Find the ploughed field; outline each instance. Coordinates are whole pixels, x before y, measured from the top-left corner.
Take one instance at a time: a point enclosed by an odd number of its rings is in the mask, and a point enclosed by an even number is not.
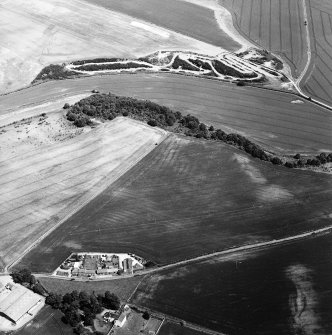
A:
[[[131,252],[160,264],[164,264],[193,257],[212,252],[259,241],[266,241],[315,229],[331,224],[332,179],[330,175],[277,167],[252,158],[240,151],[222,143],[171,135],[134,167],[55,230],[21,260],[19,266],[26,266],[37,272],[52,272],[73,251]]]
[[[127,74],[80,78],[71,80],[49,82],[14,93],[0,98],[0,106],[3,110],[28,103],[32,104],[38,102],[41,96],[49,100],[89,92],[93,87],[103,92],[112,92],[119,95],[130,96],[147,99],[180,111],[184,114],[190,113],[198,117],[201,121],[221,128],[227,132],[237,132],[242,134],[266,148],[276,151],[293,154],[297,152],[312,153],[316,154],[320,151],[330,151],[332,146],[332,113],[306,101],[301,104],[294,104],[290,102],[299,99],[298,96],[250,87],[236,87],[232,84],[211,80],[172,74],[141,74]]]
[[[221,5],[228,9],[232,13],[234,26],[248,39],[264,48],[281,55],[291,66],[295,76],[298,76],[304,68],[307,59],[306,50],[306,39],[305,34],[303,9],[301,4],[302,0],[297,1],[277,0],[220,0]]]
[[[0,202],[0,266],[8,265],[13,261],[33,243],[50,229],[61,222],[82,206],[144,157],[166,133],[160,129],[154,129],[136,121],[122,118],[117,119],[111,123],[105,123],[90,131],[77,134],[77,127],[73,131],[68,130],[62,135],[62,129],[68,127],[69,121],[56,116],[41,117],[37,122],[30,120],[1,128],[1,150],[0,167],[1,171],[0,182],[1,191]]]
[[[322,0],[309,0],[310,5],[309,10],[309,25],[311,34],[312,61],[308,72],[308,76],[305,77],[304,88],[308,94],[319,99],[324,102],[330,104],[332,103],[332,24],[332,5],[330,1]]]
[[[122,13],[138,19],[146,21],[158,26],[163,27],[193,38],[213,45],[218,46],[230,51],[237,51],[241,46],[228,36],[224,31],[220,29],[215,18],[214,13],[211,9],[196,5],[185,1],[173,0],[164,1],[162,0],[140,0],[130,1],[114,0],[110,1],[106,0],[85,0],[85,2],[100,6],[108,10]]]
[[[332,238],[330,234],[293,243],[288,245],[284,245],[222,257],[216,257],[189,265],[162,271],[145,277],[130,302],[164,313],[231,335],[261,334],[271,335],[320,334],[328,335],[332,333],[332,293],[331,289],[332,271]]]
[[[225,6],[232,14],[236,28],[247,38],[264,48],[281,55],[289,64],[295,77],[298,77],[304,69],[308,59],[307,50],[308,44],[306,38],[306,30],[304,24],[305,19],[304,14],[303,1],[271,0],[262,1],[256,0],[221,0],[221,5]],[[301,87],[311,96],[318,99],[323,102],[328,104],[332,104],[332,5],[330,0],[310,0],[306,2],[307,20],[310,36],[311,61],[306,74],[301,82]]]

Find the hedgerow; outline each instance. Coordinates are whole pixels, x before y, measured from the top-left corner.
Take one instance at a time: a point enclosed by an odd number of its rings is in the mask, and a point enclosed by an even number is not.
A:
[[[178,111],[173,111],[169,108],[147,100],[139,100],[134,98],[118,96],[110,93],[108,94],[95,94],[81,100],[68,108],[67,119],[79,127],[83,127],[92,123],[90,117],[99,118],[106,120],[111,120],[120,115],[128,116],[138,120],[145,121],[149,125],[153,127],[157,126],[167,130],[198,138],[221,141],[234,146],[261,160],[270,162],[275,165],[283,165],[288,168],[310,166],[318,166],[327,162],[332,162],[332,154],[322,153],[314,159],[302,160],[299,154],[295,155],[292,161],[284,161],[278,157],[267,153],[258,145],[241,135],[232,133],[228,134],[220,129],[215,130],[213,126],[208,127],[196,117],[189,114],[184,116]]]

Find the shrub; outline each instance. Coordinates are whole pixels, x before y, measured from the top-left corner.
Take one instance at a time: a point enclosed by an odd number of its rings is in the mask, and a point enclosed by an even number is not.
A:
[[[52,64],[42,69],[41,71],[32,82],[33,83],[34,83],[41,80],[49,80],[51,79],[56,80],[68,78],[77,75],[77,73],[76,72],[67,70],[64,65],[54,65]]]
[[[149,320],[150,318],[150,313],[149,315],[148,311],[145,311],[142,316],[144,318],[142,319]]]
[[[127,117],[129,115],[128,111],[125,111],[121,114],[125,117]]]
[[[282,165],[282,160],[279,158],[275,156],[275,157],[272,158],[271,161],[274,165]]]
[[[63,109],[67,109],[71,106],[67,103],[65,103],[63,107]]]
[[[243,81],[237,81],[236,85],[239,86],[245,86],[245,82]]]
[[[146,123],[149,125],[153,127],[157,126],[157,122],[156,121],[152,119],[153,120],[150,120]]]

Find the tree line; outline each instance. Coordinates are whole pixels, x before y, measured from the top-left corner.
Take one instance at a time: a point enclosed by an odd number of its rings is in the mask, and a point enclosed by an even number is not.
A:
[[[294,156],[291,160],[286,160],[266,152],[259,146],[240,134],[230,133],[228,134],[220,129],[216,129],[212,126],[209,127],[203,123],[196,117],[189,114],[184,116],[178,111],[174,111],[169,108],[147,100],[141,100],[129,97],[118,96],[110,93],[108,94],[95,94],[81,100],[73,105],[65,104],[64,108],[67,109],[67,119],[72,122],[78,127],[82,127],[93,124],[90,117],[99,118],[106,120],[111,120],[120,115],[130,117],[144,122],[153,127],[157,126],[166,130],[179,133],[198,138],[221,141],[234,146],[261,160],[269,162],[275,165],[283,165],[288,168],[301,168],[307,166],[318,166],[332,161],[332,153],[322,153],[311,159],[304,159],[298,154]]]

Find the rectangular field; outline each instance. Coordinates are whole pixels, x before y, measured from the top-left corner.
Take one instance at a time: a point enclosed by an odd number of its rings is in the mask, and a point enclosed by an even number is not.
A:
[[[55,292],[63,295],[74,290],[81,291],[85,291],[90,294],[94,292],[97,294],[104,294],[105,291],[109,291],[115,294],[124,302],[128,299],[142,279],[142,277],[138,277],[126,278],[110,280],[98,281],[89,281],[87,278],[87,281],[72,281],[46,277],[39,277],[38,279],[46,289],[50,292]]]
[[[19,266],[27,266],[37,272],[52,272],[71,252],[80,251],[103,252],[131,252],[160,264],[173,262],[232,247],[259,241],[265,241],[306,231],[331,224],[332,179],[330,175],[277,167],[250,157],[232,147],[216,142],[190,139],[172,135],[118,180],[48,236],[20,262]]]
[[[240,253],[225,257],[216,257],[193,264],[163,271],[146,277],[138,288],[131,302],[147,308],[151,309],[228,334],[246,335],[250,334],[265,335],[332,334],[332,293],[330,284],[332,279],[332,265],[331,261],[332,247],[332,235],[327,235],[309,239],[286,245],[267,248],[263,250]],[[160,334],[173,334],[172,332],[163,331],[162,327]],[[174,334],[187,334],[180,330]]]
[[[2,128],[1,138],[0,179],[1,192],[0,201],[0,258],[2,267],[11,263],[22,253],[53,227],[59,224],[118,178],[155,147],[155,143],[163,139],[166,133],[160,129],[154,129],[136,121],[123,118],[119,118],[112,122],[103,124],[87,132],[77,135],[78,131],[75,127],[65,135],[62,131],[69,123],[60,112],[53,117],[41,118],[36,121],[28,121]]]

